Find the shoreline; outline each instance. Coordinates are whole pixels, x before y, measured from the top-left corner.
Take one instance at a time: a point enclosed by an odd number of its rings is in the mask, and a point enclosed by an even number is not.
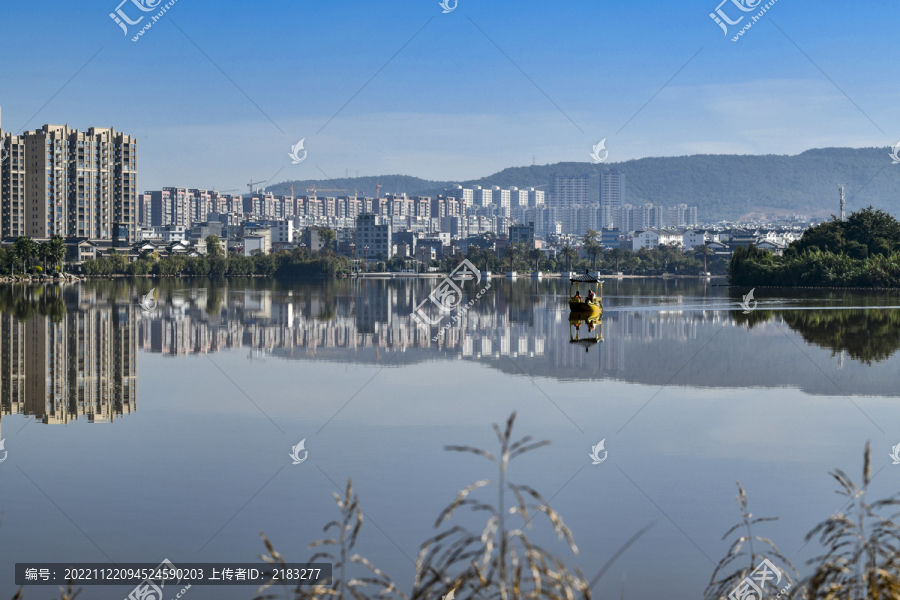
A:
[[[225,276],[219,278],[197,275],[139,275],[115,274],[90,276],[69,274],[60,277],[46,276],[0,276],[0,284],[26,283],[31,284],[66,284],[86,281],[132,279],[180,279],[185,280],[199,278],[232,280],[241,279],[266,279],[276,281],[314,281],[350,279],[444,279],[448,274],[443,272],[421,273],[368,272],[347,274],[339,277],[318,276],[296,277],[279,277],[257,274]],[[713,286],[740,289],[825,290],[866,291],[870,290],[885,291],[900,290],[898,287],[859,287],[819,286],[735,285],[721,282],[728,275],[626,275],[600,275],[611,280],[625,279],[702,280],[710,280]],[[526,280],[558,279],[563,281],[567,279],[558,273],[541,274],[540,278],[533,278],[530,273],[509,277],[503,273],[483,279]]]

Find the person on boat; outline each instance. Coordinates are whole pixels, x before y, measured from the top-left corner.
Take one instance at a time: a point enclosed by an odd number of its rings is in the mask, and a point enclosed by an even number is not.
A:
[[[595,294],[593,290],[589,290],[588,294],[587,295],[587,300],[590,301],[594,299],[595,298]]]
[[[581,299],[580,291],[576,291],[574,298]]]

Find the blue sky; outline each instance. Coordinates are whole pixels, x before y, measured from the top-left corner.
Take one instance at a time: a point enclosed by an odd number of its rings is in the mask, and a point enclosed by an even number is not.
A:
[[[900,88],[894,43],[898,12],[882,3],[780,0],[735,44],[709,17],[717,0],[670,2],[601,1],[564,3],[459,1],[456,9],[444,15],[437,0],[374,2],[249,2],[179,0],[135,43],[130,39],[150,18],[124,32],[109,18],[118,0],[94,0],[74,3],[51,0],[42,3],[6,2],[0,17],[6,51],[0,54],[0,102],[3,130],[32,129],[45,123],[67,123],[74,127],[113,126],[139,138],[139,187],[153,190],[165,185],[246,190],[247,181],[301,179],[396,173],[435,179],[460,180],[485,176],[509,166],[588,160],[591,146],[605,137],[610,160],[705,153],[795,154],[810,148],[888,146],[900,139],[897,105]],[[292,165],[287,152],[302,137],[309,155],[303,163]],[[121,9],[133,20],[142,14],[129,0]],[[722,9],[734,19],[741,14],[729,0]]]

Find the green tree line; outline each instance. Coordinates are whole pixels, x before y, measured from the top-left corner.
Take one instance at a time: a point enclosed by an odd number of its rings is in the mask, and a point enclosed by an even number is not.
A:
[[[124,255],[111,250],[110,254],[83,263],[84,272],[89,276],[99,276],[115,274],[132,275],[236,277],[256,275],[279,277],[298,277],[335,276],[349,271],[349,264],[346,258],[335,256],[330,251],[308,252],[305,248],[267,254],[259,253],[248,257],[241,255],[231,255],[227,257],[219,255],[192,257],[175,255],[157,258],[148,252],[129,264]]]
[[[853,213],[845,220],[834,219],[807,230],[801,239],[792,243],[781,256],[751,246],[734,250],[729,267],[729,282],[741,286],[762,286],[885,287],[900,287],[900,222],[886,212],[871,207]]]

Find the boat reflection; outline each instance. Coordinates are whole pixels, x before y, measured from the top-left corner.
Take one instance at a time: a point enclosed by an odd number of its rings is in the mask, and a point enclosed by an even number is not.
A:
[[[569,314],[569,331],[570,343],[584,347],[586,353],[588,352],[591,346],[603,341],[602,330],[602,316],[598,315],[592,315],[586,316],[582,314],[574,311]],[[580,328],[585,327],[584,333]]]

